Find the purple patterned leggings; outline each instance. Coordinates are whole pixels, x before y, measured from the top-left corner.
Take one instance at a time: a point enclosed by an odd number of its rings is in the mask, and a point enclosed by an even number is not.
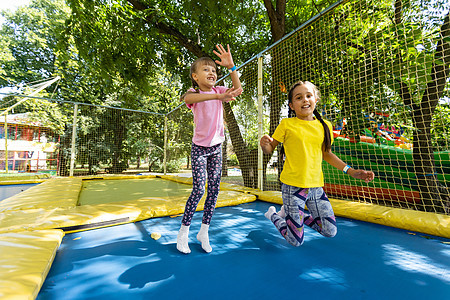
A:
[[[208,178],[207,195],[205,202],[202,223],[208,225],[210,224],[215,207],[220,187],[222,164],[222,150],[221,143],[210,147],[199,146],[193,143],[191,150],[191,158],[193,182],[193,189],[186,203],[185,209],[182,221],[182,225],[189,226],[198,204],[205,192],[206,173]]]
[[[288,185],[282,183],[282,192],[283,204],[285,209],[286,217],[282,218],[276,214],[271,215],[271,220],[285,239],[293,246],[299,246],[303,244],[304,232],[304,224],[305,224],[318,232],[322,235],[328,237],[335,237],[337,230],[335,216],[331,204],[322,187],[314,188],[301,188]],[[305,214],[305,205],[309,208],[310,215]]]

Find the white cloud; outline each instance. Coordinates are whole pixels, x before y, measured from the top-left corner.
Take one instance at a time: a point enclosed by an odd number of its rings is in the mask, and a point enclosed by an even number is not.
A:
[[[1,0],[0,3],[0,11],[8,10],[10,11],[14,11],[19,7],[29,5],[29,2],[30,4],[31,0],[13,0],[15,1],[9,0]],[[3,18],[4,17],[0,15],[0,24],[1,24],[6,20]]]
[[[27,5],[32,1],[28,0],[16,0],[12,1],[8,0],[2,0],[0,3],[0,10],[8,10],[15,11],[18,7],[22,6]]]

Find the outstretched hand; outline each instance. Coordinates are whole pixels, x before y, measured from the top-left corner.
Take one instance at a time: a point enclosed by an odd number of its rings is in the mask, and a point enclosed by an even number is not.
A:
[[[220,65],[229,69],[233,67],[235,65],[234,64],[230,50],[230,48],[228,44],[227,45],[227,50],[220,44],[216,45],[216,49],[217,48],[219,52],[218,52],[215,50],[212,52],[220,58],[220,60],[215,60],[216,63]]]
[[[243,89],[241,88],[236,89],[233,87],[229,89],[225,92],[225,93],[221,95],[221,99],[220,100],[224,101],[222,102],[227,102],[235,100],[235,97],[239,96],[243,91]]]
[[[262,148],[263,146],[263,148],[270,144],[273,140],[274,139],[270,137],[270,136],[266,134],[267,135],[262,136],[261,140],[260,138],[260,144]]]
[[[272,144],[275,140],[267,134],[263,136],[262,137],[260,140],[260,144],[261,148],[265,154],[271,154],[278,143],[277,141],[276,144],[272,145]]]
[[[367,171],[359,169],[354,169],[348,172],[348,174],[352,177],[356,179],[360,179],[365,181],[367,183],[373,180],[375,175],[372,171]]]

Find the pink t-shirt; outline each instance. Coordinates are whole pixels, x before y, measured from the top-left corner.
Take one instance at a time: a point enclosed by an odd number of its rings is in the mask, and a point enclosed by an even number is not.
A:
[[[223,112],[223,108],[222,101],[218,100],[210,100],[191,104],[186,104],[192,111],[194,115],[194,122],[195,126],[193,138],[193,143],[200,146],[209,147],[222,143],[225,139],[224,135]],[[221,86],[212,87],[212,91],[206,92],[199,90],[200,93],[205,94],[222,94],[226,92],[228,88]],[[189,90],[190,91],[195,92],[194,88]]]

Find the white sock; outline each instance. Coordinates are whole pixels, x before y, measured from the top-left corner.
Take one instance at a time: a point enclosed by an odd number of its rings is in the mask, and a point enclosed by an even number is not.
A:
[[[286,216],[284,205],[282,205],[280,210],[277,214],[282,218],[285,218]]]
[[[188,240],[189,228],[190,226],[181,225],[181,227],[177,236],[177,249],[181,252],[185,254],[187,254],[191,252],[191,251],[188,245]]]
[[[210,226],[202,223],[201,226],[201,228],[198,234],[197,235],[197,240],[201,242],[202,247],[205,252],[210,253],[212,250],[211,246],[210,246],[208,233],[209,227]]]
[[[276,210],[274,206],[270,206],[267,212],[264,214],[267,219],[271,220],[271,216],[276,213]]]

